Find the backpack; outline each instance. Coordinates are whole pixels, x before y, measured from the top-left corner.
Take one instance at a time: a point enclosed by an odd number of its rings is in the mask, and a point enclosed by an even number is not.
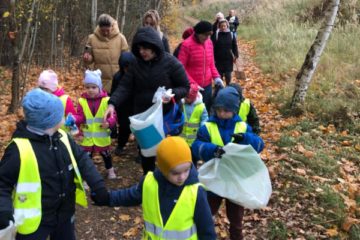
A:
[[[173,99],[172,103],[168,103],[173,105],[173,106],[171,110],[163,116],[163,125],[165,136],[169,135],[174,136],[175,136],[179,135],[182,131],[183,126],[185,121],[185,118],[180,106]]]

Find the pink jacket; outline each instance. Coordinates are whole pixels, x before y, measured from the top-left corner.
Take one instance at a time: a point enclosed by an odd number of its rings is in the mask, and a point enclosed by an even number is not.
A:
[[[68,97],[66,102],[65,109],[65,117],[70,113],[72,113],[72,115],[75,115],[76,112],[72,101],[70,97]],[[58,87],[57,90],[56,90],[52,93],[58,97],[62,97],[61,96],[65,95],[64,89],[62,87]]]
[[[87,99],[88,104],[90,109],[91,110],[93,115],[95,115],[100,105],[102,98],[107,97],[107,95],[106,91],[102,90],[102,91],[97,97],[93,98],[89,98],[89,97],[86,92],[81,95],[81,97]],[[77,106],[77,112],[74,116],[76,120],[76,124],[79,126],[81,124],[85,123],[86,121],[85,115],[81,105],[79,103]],[[92,152],[94,151],[97,152],[105,151],[110,149],[110,146],[104,147],[92,146],[94,147],[86,147],[82,146],[82,147],[85,151]],[[109,127],[113,127],[116,126],[117,120],[116,114],[115,113],[113,117],[108,117],[107,119],[108,124],[109,122]]]
[[[181,46],[178,58],[183,65],[186,71],[186,72],[191,84],[193,82],[197,83],[200,87],[204,87],[208,86],[212,83],[212,79],[220,76],[215,66],[212,40],[208,39],[202,44],[198,42],[194,34],[185,40],[184,40]]]

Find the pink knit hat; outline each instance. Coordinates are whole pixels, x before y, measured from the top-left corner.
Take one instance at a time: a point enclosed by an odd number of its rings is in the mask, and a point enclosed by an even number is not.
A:
[[[52,92],[56,91],[58,87],[58,78],[56,73],[52,70],[44,70],[40,75],[38,79],[38,85],[39,87],[48,89]]]
[[[193,102],[194,101],[196,100],[198,92],[199,92],[199,86],[196,84],[190,84],[190,88],[189,92],[187,96],[188,99]]]

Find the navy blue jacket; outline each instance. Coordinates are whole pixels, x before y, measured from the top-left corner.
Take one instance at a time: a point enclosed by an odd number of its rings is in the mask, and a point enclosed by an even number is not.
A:
[[[212,143],[211,144],[211,139],[208,131],[205,125],[202,125],[199,129],[197,133],[197,138],[193,143],[191,147],[193,153],[197,159],[203,159],[205,162],[213,158],[214,158],[214,154],[218,146]],[[216,116],[211,116],[207,122],[213,122],[217,124],[219,129],[220,134],[224,144],[225,145],[231,141],[231,136],[234,132],[235,124],[242,121],[238,115],[234,115],[233,118],[225,120],[221,119]],[[239,143],[245,145],[250,144],[258,153],[262,151],[264,146],[264,142],[260,137],[253,133],[251,127],[247,124],[247,131],[243,135],[243,141]]]
[[[184,187],[184,186],[194,184],[199,182],[196,169],[193,165],[188,178],[185,182],[184,185],[180,187],[172,184],[166,179],[158,169],[155,169],[154,176],[158,183],[159,187],[159,192],[160,210],[164,225],[166,223],[173,210],[178,199]],[[199,187],[195,209],[194,219],[197,229],[198,238],[201,240],[209,240],[216,239],[216,235],[214,225],[209,205],[208,206],[206,191],[201,187]],[[110,192],[110,206],[136,206],[142,204],[142,193],[144,176],[139,183],[129,188]]]

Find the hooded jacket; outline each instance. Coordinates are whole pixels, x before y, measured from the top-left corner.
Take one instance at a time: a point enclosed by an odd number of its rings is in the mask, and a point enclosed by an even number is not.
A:
[[[215,66],[213,47],[212,41],[210,39],[206,40],[203,44],[199,43],[197,39],[195,34],[190,36],[190,37],[183,41],[180,49],[178,59],[183,65],[185,69],[190,82],[197,83],[200,87],[204,88],[212,84],[212,79],[220,76]]]
[[[109,103],[115,106],[121,105],[128,97],[133,97],[134,101],[134,114],[140,113],[152,106],[152,102],[153,96],[159,86],[163,86],[167,89],[171,88],[177,102],[182,98],[186,96],[190,88],[188,80],[184,69],[180,62],[178,62],[176,58],[164,51],[163,45],[158,33],[152,27],[142,27],[137,32],[134,37],[132,45],[132,52],[137,59],[130,65],[128,70],[119,84],[117,88],[111,96]],[[152,45],[156,53],[156,57],[149,61],[144,61],[139,52],[139,44],[146,43]],[[164,104],[164,114],[171,108],[170,104]]]
[[[159,200],[160,210],[164,225],[165,225],[172,212],[179,197],[184,187],[188,185],[194,184],[199,182],[196,169],[193,165],[188,178],[185,182],[183,186],[178,186],[174,185],[168,181],[158,169],[155,169],[154,176],[158,183],[159,187]],[[194,217],[194,221],[196,225],[198,237],[199,240],[209,240],[216,239],[214,224],[209,206],[207,200],[206,192],[203,187],[199,187],[195,209]],[[142,195],[144,176],[139,183],[129,188],[110,192],[110,206],[136,206],[142,204]]]
[[[88,38],[87,45],[91,47],[92,62],[86,62],[86,64],[93,64],[93,69],[100,69],[102,73],[103,86],[106,91],[110,92],[111,85],[111,81],[114,75],[119,69],[118,60],[122,52],[128,50],[128,45],[126,39],[123,34],[120,33],[117,22],[113,18],[112,20],[113,24],[112,25],[110,34],[108,37],[104,37],[101,32],[99,26],[96,27],[93,34],[90,34]]]
[[[130,52],[123,52],[120,57],[118,63],[119,67],[119,71],[113,76],[113,80],[112,82],[110,94],[112,94],[116,89],[118,85],[125,73],[125,72],[124,68],[128,67],[135,59],[134,55]]]
[[[53,136],[45,135],[39,135],[29,131],[26,127],[26,122],[22,121],[17,124],[17,128],[12,137],[15,138],[25,138],[29,139],[35,154],[38,164],[41,181],[42,193],[41,199],[42,207],[42,215],[41,224],[44,225],[54,226],[60,222],[67,221],[74,215],[75,209],[75,195],[74,172],[73,168],[70,168],[71,162],[70,156],[65,145],[60,141],[61,134],[57,131]],[[19,150],[16,144],[12,142],[7,147],[0,163],[0,218],[5,216],[13,211],[12,192],[18,180],[20,165],[20,159]],[[70,144],[81,175],[93,191],[105,187],[104,181],[87,154],[69,137]]]

